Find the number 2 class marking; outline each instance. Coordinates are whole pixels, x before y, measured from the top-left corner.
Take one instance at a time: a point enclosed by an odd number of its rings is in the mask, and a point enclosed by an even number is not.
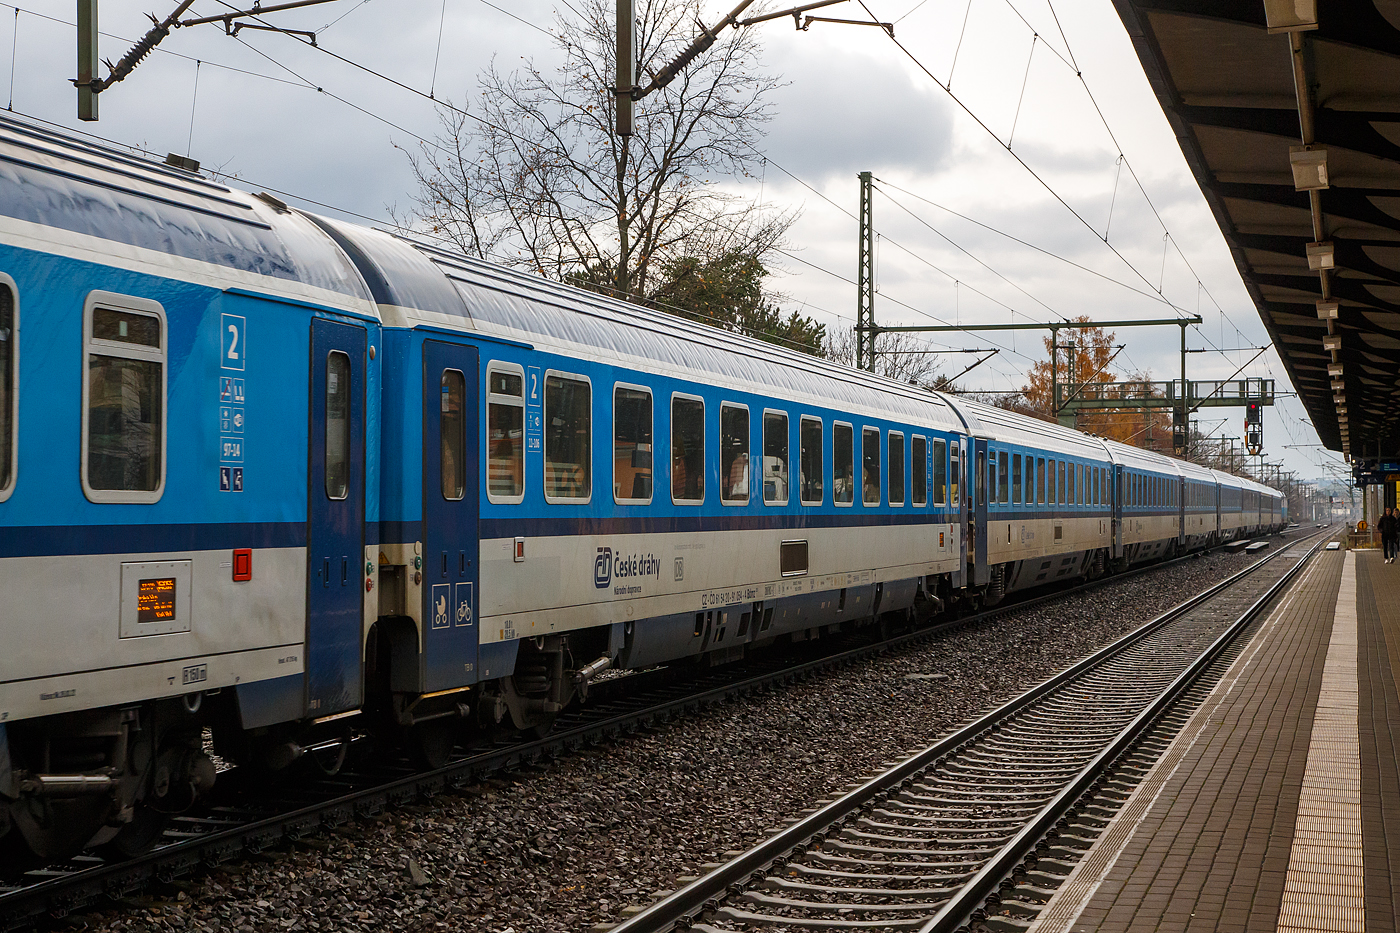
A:
[[[246,318],[238,315],[221,314],[221,369],[241,371],[245,369],[247,352]]]

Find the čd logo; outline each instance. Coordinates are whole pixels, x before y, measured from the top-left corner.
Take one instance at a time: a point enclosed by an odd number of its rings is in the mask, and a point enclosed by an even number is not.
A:
[[[613,555],[610,547],[598,547],[595,561],[594,572],[594,583],[597,588],[607,588],[611,582]]]

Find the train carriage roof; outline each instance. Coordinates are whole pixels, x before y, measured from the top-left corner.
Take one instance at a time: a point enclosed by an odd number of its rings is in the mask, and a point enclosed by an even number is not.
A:
[[[184,259],[366,301],[371,297],[342,251],[302,215],[287,210],[284,205],[223,186],[195,173],[153,161],[138,154],[53,132],[6,116],[0,116],[0,228],[57,242],[79,244],[91,236],[120,246],[103,250],[112,255],[145,256],[156,254]]]

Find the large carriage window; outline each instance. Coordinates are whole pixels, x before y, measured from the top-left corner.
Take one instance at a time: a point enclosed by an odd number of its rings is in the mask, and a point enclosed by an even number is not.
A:
[[[721,500],[727,504],[744,504],[748,502],[750,485],[750,422],[748,409],[740,406],[721,405]]]
[[[927,505],[928,495],[928,470],[927,439],[922,436],[914,436],[911,440],[911,464],[912,494],[911,499],[913,507],[923,507]]]
[[[440,397],[440,457],[441,491],[444,498],[450,500],[461,500],[465,491],[465,381],[463,372],[455,370],[445,370],[441,376]]]
[[[1080,504],[1085,503],[1084,465],[1076,464],[1074,481],[1075,489],[1075,501]]]
[[[889,432],[888,437],[888,483],[889,487],[888,494],[889,504],[893,506],[903,506],[905,499],[905,480],[904,435],[896,432]]]
[[[1055,473],[1056,475],[1056,461],[1050,458],[1047,462],[1047,479],[1046,481],[1048,504],[1057,504]]]
[[[651,502],[653,480],[652,395],[649,391],[619,386],[614,389],[614,434],[613,467],[614,495],[616,500],[643,503]]]
[[[935,505],[947,505],[950,501],[948,495],[948,469],[945,461],[947,449],[947,442],[936,438],[933,443],[933,492]],[[956,506],[956,491],[953,495],[952,504]]]
[[[1063,460],[1057,463],[1058,485],[1058,500],[1060,504],[1068,504],[1066,480],[1066,464]]]
[[[1022,454],[1014,454],[1012,458],[1012,502],[1015,504],[1020,504],[1022,500],[1023,477],[1022,468]]]
[[[787,503],[789,491],[788,453],[789,447],[787,415],[773,412],[765,412],[763,418],[763,467],[762,474],[764,503],[779,505]]]
[[[95,306],[91,310],[87,356],[85,478],[88,491],[96,501],[152,502],[158,498],[163,482],[165,371],[166,353],[163,318],[153,312]]]
[[[854,497],[854,487],[855,483],[853,429],[851,425],[835,423],[833,429],[833,501],[838,504],[852,504]]]
[[[961,508],[960,489],[963,485],[961,469],[961,447],[959,442],[955,441],[950,444],[949,454],[950,458],[949,478],[950,482],[948,503],[955,508]]]
[[[0,284],[0,495],[11,486],[13,476],[16,372],[15,361],[17,334],[14,292],[8,284]]]
[[[800,423],[800,459],[801,481],[800,497],[803,505],[820,505],[823,500],[823,480],[824,462],[823,425],[821,421],[813,418],[803,417]]]
[[[879,428],[864,428],[862,434],[862,504],[866,506],[875,506],[881,504],[881,466],[880,433]]]
[[[572,499],[588,499],[591,495],[591,385],[582,379],[548,374],[545,383],[544,413],[545,423],[545,498]]]
[[[1035,496],[1038,504],[1046,504],[1045,458],[1036,458]]]
[[[488,495],[493,501],[508,500],[518,501],[523,495],[524,470],[523,465],[524,405],[523,376],[521,372],[501,371],[492,368],[488,373],[488,479],[487,483]]]
[[[704,501],[705,493],[705,420],[704,403],[701,399],[673,396],[671,408],[671,483],[673,500],[696,503]]]
[[[998,502],[1005,505],[1009,500],[1009,454],[1003,450],[998,457]]]

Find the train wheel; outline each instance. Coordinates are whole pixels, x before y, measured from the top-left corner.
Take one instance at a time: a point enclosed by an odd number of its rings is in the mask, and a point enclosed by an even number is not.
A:
[[[406,729],[405,742],[411,759],[416,767],[423,770],[435,770],[442,767],[447,763],[456,744],[457,732],[457,721],[453,718],[447,718],[418,723]]]
[[[10,831],[0,839],[0,874],[11,877],[44,865],[62,861],[78,854],[90,840],[102,830],[112,805],[106,797],[47,799],[26,796],[12,805],[9,812],[12,823]]]
[[[150,852],[161,838],[170,819],[169,815],[157,811],[148,806],[140,805],[137,809],[133,821],[122,827],[112,839],[95,847],[96,853],[111,861],[122,861]]]

